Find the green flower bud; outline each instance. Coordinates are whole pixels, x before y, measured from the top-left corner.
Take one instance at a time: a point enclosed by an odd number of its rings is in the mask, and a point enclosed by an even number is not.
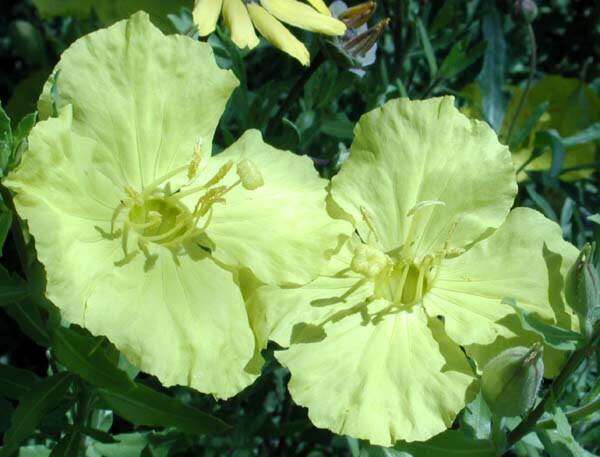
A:
[[[511,417],[522,415],[533,407],[543,376],[542,346],[536,343],[532,348],[518,347],[507,349],[489,361],[484,368],[481,380],[482,395],[493,413],[499,416]]]
[[[517,23],[518,22],[526,24],[530,24],[534,21],[538,14],[538,9],[536,4],[534,0],[515,0],[514,4],[513,13],[513,17]]]
[[[600,318],[600,279],[598,271],[592,262],[593,254],[592,256],[593,249],[590,244],[586,244],[581,251],[576,262],[568,273],[566,295],[570,304],[580,317],[580,324],[583,332],[587,337],[591,336],[595,324]]]

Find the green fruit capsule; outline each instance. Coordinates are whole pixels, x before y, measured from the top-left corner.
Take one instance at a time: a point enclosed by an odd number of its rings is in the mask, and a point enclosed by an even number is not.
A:
[[[481,380],[482,395],[493,413],[499,416],[510,417],[522,415],[533,407],[542,379],[544,369],[542,355],[542,346],[536,343],[532,348],[518,347],[507,349],[489,361],[484,368]]]

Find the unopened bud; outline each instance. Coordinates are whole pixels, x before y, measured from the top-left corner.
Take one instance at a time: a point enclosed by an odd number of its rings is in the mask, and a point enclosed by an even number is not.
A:
[[[251,160],[247,159],[243,159],[238,162],[237,167],[237,173],[242,183],[243,187],[249,190],[254,190],[262,186],[264,183],[263,177],[258,168]]]
[[[527,24],[531,24],[536,18],[538,13],[538,9],[536,4],[534,0],[515,0],[513,8],[513,16],[516,21],[522,23]]]
[[[376,3],[373,1],[369,1],[349,8],[339,14],[338,19],[345,23],[348,29],[354,29],[359,27],[366,23],[372,16],[376,8]]]
[[[507,349],[489,361],[483,370],[481,381],[481,388],[483,397],[493,413],[499,416],[508,417],[521,416],[533,407],[542,379],[544,369],[542,355],[542,346],[536,342],[532,348],[518,347]]]
[[[385,267],[389,265],[390,261],[389,257],[384,253],[378,249],[365,244],[361,244],[355,249],[353,258],[351,264],[352,271],[363,275],[369,278],[372,278],[378,275]]]
[[[586,244],[581,251],[577,260],[569,272],[566,284],[566,296],[571,306],[577,313],[580,317],[580,324],[586,336],[590,337],[593,331],[594,326],[600,318],[600,276],[598,271],[592,261],[592,255],[593,249],[590,244]]]

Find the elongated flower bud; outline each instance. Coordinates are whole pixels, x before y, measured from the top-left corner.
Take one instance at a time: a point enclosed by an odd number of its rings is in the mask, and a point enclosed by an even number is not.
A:
[[[542,380],[544,368],[542,357],[542,346],[536,343],[532,348],[518,347],[507,349],[489,361],[484,368],[481,380],[481,386],[483,397],[493,413],[499,416],[510,417],[524,415],[533,405]]]
[[[600,279],[598,271],[592,262],[592,253],[593,249],[591,245],[587,244],[583,247],[577,260],[569,272],[567,280],[567,297],[571,305],[580,317],[580,324],[585,335],[589,337],[595,324],[600,318]]]

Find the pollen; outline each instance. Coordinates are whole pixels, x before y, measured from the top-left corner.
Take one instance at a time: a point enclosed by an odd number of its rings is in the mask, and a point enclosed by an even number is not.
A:
[[[355,249],[353,258],[351,264],[351,269],[355,272],[363,275],[369,278],[374,278],[384,270],[391,262],[390,258],[383,252],[376,248],[365,244],[361,244]]]

